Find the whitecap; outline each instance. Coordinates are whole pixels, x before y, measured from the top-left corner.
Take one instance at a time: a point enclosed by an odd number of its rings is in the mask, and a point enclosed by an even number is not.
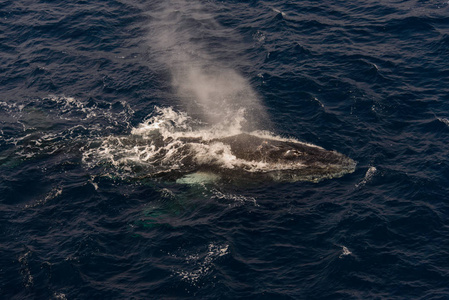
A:
[[[339,257],[340,258],[344,257],[345,256],[350,255],[353,253],[345,246],[341,246],[342,248],[342,252]]]
[[[372,166],[370,167],[369,167],[365,174],[363,181],[362,179],[357,185],[356,183],[356,188],[362,187],[363,186],[370,182],[373,178],[377,172],[377,168],[373,166]]]
[[[449,119],[445,118],[438,118],[440,117],[436,118],[441,122],[448,126],[449,126]]]
[[[218,245],[213,243],[210,243],[205,253],[195,253],[186,255],[184,259],[188,266],[192,266],[189,269],[177,270],[175,272],[180,278],[180,279],[189,283],[195,285],[203,278],[207,276],[212,272],[213,266],[213,262],[219,258],[228,254],[229,254],[229,245],[227,244]]]

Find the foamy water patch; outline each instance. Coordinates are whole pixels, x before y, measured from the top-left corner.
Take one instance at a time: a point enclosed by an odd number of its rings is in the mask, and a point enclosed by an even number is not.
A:
[[[255,206],[261,206],[257,203],[256,198],[228,193],[224,193],[218,190],[214,189],[212,191],[213,195],[212,198],[215,199],[223,201],[231,201],[230,207],[231,206],[236,206],[234,205],[239,204],[241,205],[246,203],[250,203]]]
[[[185,138],[200,138],[204,140],[210,140],[226,136],[234,135],[242,132],[242,125],[245,121],[245,109],[238,109],[233,116],[228,119],[218,124],[211,124],[205,123],[197,119],[192,118],[184,112],[176,111],[171,107],[158,107],[156,106],[152,114],[151,114],[140,124],[136,127],[132,129],[131,134],[137,136],[144,138],[154,139],[154,133],[156,132],[161,135],[164,139],[170,138],[174,139]]]
[[[53,298],[59,300],[67,300],[67,296],[63,293],[59,292],[54,292],[53,294]]]
[[[89,99],[80,99],[72,97],[50,95],[44,98],[24,99],[16,103],[0,102],[0,116],[5,124],[0,141],[8,147],[6,151],[0,154],[1,157],[5,157],[4,166],[16,165],[21,160],[27,160],[48,155],[66,154],[70,152],[76,152],[93,138],[104,135],[105,130],[114,131],[128,128],[133,111],[125,101],[119,101],[115,104],[105,103],[100,105]],[[17,163],[9,163],[16,161]]]
[[[228,168],[235,168],[232,162],[235,158],[230,151],[229,147],[219,143],[204,144],[203,142],[217,138],[234,134],[240,132],[240,123],[243,118],[243,112],[236,115],[234,119],[228,122],[210,127],[182,112],[175,111],[172,107],[155,107],[154,112],[140,124],[131,130],[131,134],[127,136],[108,136],[91,142],[89,146],[84,148],[83,157],[83,162],[92,167],[105,163],[118,167],[123,167],[133,165],[140,165],[158,169],[154,171],[166,171],[170,169],[179,169],[183,165],[182,161],[189,157],[198,164],[205,164],[216,163]]]
[[[29,264],[29,260],[32,255],[32,252],[33,251],[29,250],[23,254],[18,258],[18,262],[20,263],[21,267],[20,272],[22,276],[23,283],[26,288],[31,288],[34,284],[34,277],[32,276]]]
[[[174,272],[181,280],[189,283],[195,286],[199,283],[199,281],[210,275],[213,271],[214,267],[214,262],[221,257],[229,254],[229,244],[218,244],[210,243],[208,246],[206,251],[202,253],[201,252],[197,253],[189,254],[185,255],[184,258],[187,268],[179,270],[174,270]],[[176,255],[171,255],[174,257],[179,257]]]
[[[378,172],[376,167],[372,166],[370,167],[369,167],[365,174],[364,179],[359,182],[360,183],[356,184],[356,188],[358,188],[362,187],[368,183],[372,181],[373,178],[377,173]]]
[[[350,251],[349,250],[347,247],[342,245],[341,248],[342,246],[342,250],[340,255],[339,258],[343,258],[345,256],[352,255],[352,252]]]
[[[441,122],[448,126],[449,126],[449,119],[445,118],[438,118],[440,117],[436,118]]]
[[[35,208],[35,207],[44,205],[49,201],[54,199],[58,197],[62,194],[63,189],[59,187],[55,187],[46,194],[45,196],[30,204],[27,204],[23,207],[26,209],[31,208]]]

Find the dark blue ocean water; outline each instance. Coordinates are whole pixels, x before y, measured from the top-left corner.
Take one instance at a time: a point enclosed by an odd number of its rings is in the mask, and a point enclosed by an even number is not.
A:
[[[132,0],[52,1],[2,0],[0,4],[0,299],[449,299],[449,5],[447,1],[214,1],[156,1]],[[156,164],[148,158],[154,152],[134,133],[166,129],[173,135],[188,129],[201,134],[216,134],[217,124],[227,124],[219,130],[239,130],[232,126],[242,124],[249,130],[265,130],[274,135],[301,140],[343,153],[357,162],[356,171],[342,177],[313,182],[200,183],[187,184],[151,175],[163,168],[183,168],[167,151]]]

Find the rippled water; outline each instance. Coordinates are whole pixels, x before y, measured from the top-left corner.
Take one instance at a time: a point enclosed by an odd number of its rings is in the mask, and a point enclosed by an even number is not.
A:
[[[449,5],[448,1],[361,1],[356,3],[299,1],[139,1],[135,0],[57,2],[20,0],[0,2],[0,299],[159,299],[163,298],[240,299],[445,299],[449,297],[449,203],[449,149]],[[227,144],[209,143],[246,131],[280,141],[301,141],[341,153],[357,162],[356,170],[339,178],[318,181],[253,181],[251,176],[237,184],[219,180],[222,171],[202,172],[183,161],[185,137],[201,139],[195,146],[203,163],[241,170]],[[162,170],[179,171],[182,176],[153,176]]]

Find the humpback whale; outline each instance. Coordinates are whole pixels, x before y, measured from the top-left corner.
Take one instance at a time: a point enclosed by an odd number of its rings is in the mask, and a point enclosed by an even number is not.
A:
[[[278,138],[270,136],[259,136],[247,133],[241,133],[235,135],[207,140],[196,137],[183,137],[178,139],[183,143],[183,155],[179,162],[185,167],[176,171],[170,175],[179,174],[187,170],[187,176],[177,182],[187,182],[193,178],[201,180],[208,176],[204,174],[209,174],[213,180],[221,179],[228,182],[269,181],[281,181],[285,182],[306,181],[317,182],[324,179],[340,177],[355,170],[356,163],[351,159],[335,151],[329,151],[317,146],[297,141]],[[201,174],[196,176],[191,174]]]
[[[271,181],[282,182],[310,181],[317,182],[325,179],[336,178],[355,171],[356,164],[354,160],[336,151],[330,151],[318,146],[291,139],[283,138],[266,131],[242,131],[238,122],[233,126],[221,126],[204,127],[202,123],[197,122],[186,114],[176,112],[170,108],[159,110],[150,118],[133,128],[130,135],[120,136],[111,135],[91,142],[83,148],[83,162],[92,169],[101,165],[113,174],[117,174],[122,177],[149,178],[181,183],[198,183],[213,182],[238,185],[252,183],[258,184]]]

